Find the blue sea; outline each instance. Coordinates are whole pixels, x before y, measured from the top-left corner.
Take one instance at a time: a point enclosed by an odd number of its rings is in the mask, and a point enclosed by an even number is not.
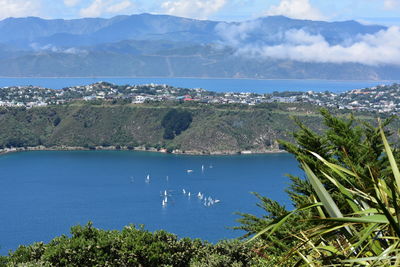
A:
[[[144,224],[146,229],[151,230],[163,229],[184,237],[201,238],[211,242],[242,236],[243,232],[227,228],[237,225],[235,212],[244,212],[259,215],[265,214],[256,205],[259,201],[250,192],[256,192],[269,197],[291,208],[291,204],[284,190],[288,185],[289,180],[284,174],[302,175],[294,158],[288,154],[245,155],[229,156],[195,156],[164,154],[148,152],[118,151],[36,151],[0,155],[0,204],[0,254],[5,255],[10,249],[15,250],[19,244],[30,244],[36,241],[46,242],[59,235],[68,234],[71,226],[93,221],[95,227],[106,229],[120,229],[129,224]],[[207,198],[217,199],[221,202],[209,206],[197,197],[199,192]],[[161,205],[167,190],[167,205]]]
[[[167,84],[173,86],[187,88],[202,88],[210,91],[221,92],[240,92],[265,93],[271,93],[275,91],[313,91],[317,92],[328,91],[336,93],[354,89],[358,89],[385,84],[391,84],[398,81],[346,81],[324,80],[265,80],[243,79],[210,79],[188,78],[113,78],[102,77],[98,78],[0,78],[0,87],[11,86],[17,86],[32,85],[55,89],[60,89],[65,87],[74,86],[85,85],[101,81],[105,81],[120,85],[130,84],[129,85],[154,83],[155,84]]]

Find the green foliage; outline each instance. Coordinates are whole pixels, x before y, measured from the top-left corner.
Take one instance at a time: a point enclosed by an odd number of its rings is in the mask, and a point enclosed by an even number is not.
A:
[[[53,124],[55,127],[58,126],[61,121],[61,118],[58,116],[54,119]]]
[[[266,228],[273,222],[277,221],[284,217],[288,212],[285,207],[281,205],[276,201],[272,200],[257,193],[253,193],[260,201],[257,205],[265,212],[265,216],[258,217],[254,215],[243,213],[236,213],[242,217],[237,220],[241,225],[237,227],[233,229],[243,230],[247,232],[242,238],[246,238],[257,233]],[[292,249],[297,244],[297,240],[292,238],[292,234],[300,231],[304,228],[306,223],[301,221],[303,219],[298,213],[288,219],[287,223],[282,226],[278,232],[274,235],[268,236],[266,233],[261,236],[264,242],[263,249],[268,252],[266,258],[269,259],[275,255],[279,256]]]
[[[132,225],[126,227],[121,231],[105,231],[94,228],[90,222],[85,226],[76,226],[71,228],[71,237],[63,236],[57,237],[47,244],[38,243],[28,246],[21,246],[8,257],[2,257],[3,265],[14,266],[21,264],[25,266],[34,266],[39,263],[45,266],[156,266],[257,266],[257,255],[252,251],[251,246],[238,241],[223,241],[215,245],[197,239],[193,240],[187,238],[179,239],[174,235],[163,231],[159,231],[152,233]]]
[[[267,242],[266,251],[278,256],[278,262],[290,261],[292,265],[303,263],[314,266],[333,265],[347,266],[353,263],[365,265],[376,263],[393,264],[397,259],[390,260],[390,256],[395,254],[399,248],[398,235],[398,211],[399,201],[393,166],[399,157],[397,150],[391,155],[390,148],[385,142],[385,137],[388,133],[363,121],[358,121],[352,117],[345,119],[332,116],[328,111],[322,109],[321,113],[327,128],[323,133],[316,133],[298,121],[300,130],[295,133],[296,144],[281,141],[289,152],[295,155],[308,179],[290,176],[292,183],[288,191],[296,210],[290,213],[271,200],[261,197],[262,202],[260,206],[270,214],[263,219],[246,214],[242,215],[242,229],[247,230],[249,234],[256,234]],[[386,126],[393,120],[390,118],[382,123],[382,127]],[[281,250],[275,250],[283,243],[286,247]],[[355,262],[343,260],[350,259]]]
[[[192,122],[192,116],[190,112],[188,111],[182,110],[172,109],[164,116],[161,122],[161,126],[165,129],[164,132],[163,138],[166,139],[173,139],[176,137],[175,136],[179,135],[189,127]]]
[[[0,111],[0,147],[34,147],[40,145],[47,147],[59,147],[63,146],[78,147],[116,146],[127,147],[136,147],[146,144],[151,148],[158,144],[162,144],[164,149],[170,145],[184,151],[193,151],[206,153],[217,152],[224,152],[235,153],[245,150],[265,151],[278,148],[276,142],[277,138],[292,142],[291,132],[296,130],[296,124],[289,118],[293,113],[287,110],[294,105],[286,104],[272,105],[266,104],[254,106],[232,105],[208,105],[196,103],[153,103],[137,105],[129,104],[113,105],[105,101],[100,105],[96,105],[86,102],[74,102],[67,105],[60,105],[27,109],[3,107]],[[301,121],[314,131],[319,133],[323,128],[323,117],[315,112],[315,107],[296,105],[296,113]],[[175,110],[179,113],[188,115],[182,116],[183,120],[175,120],[180,117],[168,116],[172,125],[167,130],[166,137],[174,139],[164,139],[166,128],[161,126],[163,119],[171,110]],[[193,120],[187,129],[183,131],[189,121],[189,112]],[[371,117],[362,117],[367,121]],[[57,117],[61,120],[57,126]],[[398,127],[398,121],[392,127]],[[180,122],[175,125],[174,121]]]

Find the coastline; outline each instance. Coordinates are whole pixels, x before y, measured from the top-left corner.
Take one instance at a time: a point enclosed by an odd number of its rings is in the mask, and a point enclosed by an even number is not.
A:
[[[128,147],[121,147],[111,146],[107,147],[99,146],[92,148],[80,147],[60,146],[52,147],[39,146],[35,147],[26,147],[10,148],[0,149],[0,156],[5,154],[21,152],[38,151],[136,151],[149,152],[169,154],[182,155],[198,156],[205,155],[203,156],[221,155],[219,156],[226,155],[226,156],[233,155],[242,155],[265,154],[269,154],[288,153],[287,151],[278,149],[264,150],[255,150],[233,151],[207,151],[189,150],[185,151],[181,150],[174,150],[170,152],[166,149],[147,148],[142,146],[136,147],[132,149],[128,149]]]

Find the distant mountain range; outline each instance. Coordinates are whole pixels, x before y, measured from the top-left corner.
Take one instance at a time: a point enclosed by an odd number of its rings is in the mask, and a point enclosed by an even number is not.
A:
[[[256,44],[267,46],[284,44],[287,40],[286,33],[303,31],[312,36],[321,36],[331,45],[342,44],[358,35],[373,34],[386,30],[385,26],[371,25],[363,25],[355,21],[331,22],[296,20],[280,16],[267,17],[245,22],[226,22],[198,20],[162,15],[141,14],[129,16],[119,16],[109,19],[100,18],[68,20],[46,20],[34,17],[22,18],[10,18],[0,21],[0,76],[28,77],[111,76],[147,77],[151,76],[164,77],[201,77],[295,79],[367,79],[371,80],[388,79],[399,79],[400,67],[392,65],[365,65],[358,63],[343,63],[339,64],[297,61],[272,57],[262,57],[249,53],[237,52],[243,47],[249,48]]]

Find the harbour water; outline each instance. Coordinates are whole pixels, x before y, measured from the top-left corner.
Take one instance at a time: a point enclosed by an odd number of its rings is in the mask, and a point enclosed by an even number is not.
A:
[[[21,86],[32,85],[55,89],[60,89],[65,87],[91,84],[96,82],[105,81],[120,85],[131,84],[129,85],[154,83],[155,84],[167,84],[173,86],[187,88],[202,88],[210,91],[223,92],[240,92],[265,93],[271,93],[275,91],[311,91],[320,92],[325,91],[336,92],[343,92],[348,90],[365,88],[385,84],[391,84],[397,81],[346,81],[324,80],[267,80],[245,79],[211,79],[189,78],[121,78],[98,77],[94,78],[0,78],[0,87],[11,86]]]
[[[250,192],[257,192],[276,200],[290,208],[290,202],[287,195],[284,191],[289,181],[284,174],[302,175],[294,158],[288,154],[244,155],[230,156],[194,156],[176,155],[145,152],[117,151],[37,151],[0,155],[0,247],[0,254],[4,255],[11,249],[16,249],[18,245],[41,241],[47,242],[56,236],[69,233],[70,226],[93,221],[95,227],[106,229],[120,229],[129,224],[144,224],[146,229],[151,230],[163,229],[184,237],[200,238],[213,242],[223,239],[239,237],[244,233],[226,228],[237,225],[235,212],[244,212],[259,215],[263,214],[262,210],[256,206],[257,200]],[[210,205],[204,199],[210,198],[221,202]],[[167,190],[167,203],[162,205]],[[198,198],[198,192],[204,195],[203,199]]]

